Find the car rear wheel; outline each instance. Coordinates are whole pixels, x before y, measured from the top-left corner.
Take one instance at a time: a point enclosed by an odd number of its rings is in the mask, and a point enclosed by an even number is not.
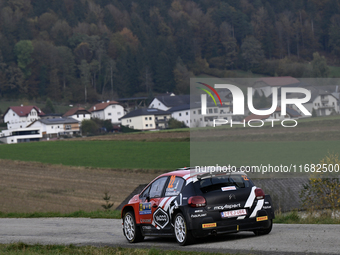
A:
[[[128,242],[133,243],[141,241],[145,238],[144,237],[141,232],[140,227],[136,225],[135,218],[132,212],[130,211],[126,213],[123,219],[123,231],[125,236],[128,241]]]
[[[269,234],[270,233],[272,229],[273,223],[272,219],[271,218],[269,225],[269,227],[264,229],[259,230],[255,230],[254,233],[254,234],[258,236],[263,235]]]
[[[181,212],[179,213],[175,216],[174,221],[174,231],[177,242],[182,246],[187,245],[193,243],[195,239],[194,238],[192,235],[191,231],[187,229],[187,224],[185,219]]]

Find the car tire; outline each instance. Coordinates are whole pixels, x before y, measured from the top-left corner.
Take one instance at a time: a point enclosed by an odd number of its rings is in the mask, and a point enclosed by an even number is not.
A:
[[[138,242],[143,241],[144,237],[142,234],[140,227],[136,225],[135,217],[134,216],[133,212],[129,211],[124,215],[123,222],[123,229],[124,235],[128,241],[130,243],[134,243]]]
[[[268,228],[263,229],[259,230],[255,230],[254,233],[256,236],[265,235],[270,233],[272,229],[273,225],[273,222],[271,218],[270,223],[270,224]]]
[[[194,243],[195,239],[192,234],[190,230],[187,229],[187,223],[185,218],[182,213],[177,213],[174,219],[174,232],[176,240],[179,244],[179,245],[183,246]]]

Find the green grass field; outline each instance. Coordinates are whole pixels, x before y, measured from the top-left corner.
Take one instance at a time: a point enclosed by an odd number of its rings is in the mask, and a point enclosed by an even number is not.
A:
[[[54,164],[60,164],[74,166],[81,166],[105,168],[136,169],[159,169],[170,170],[189,165],[189,148],[190,144],[187,142],[148,142],[126,141],[58,141],[54,142],[45,142],[27,143],[7,145],[4,144],[0,145],[0,158],[5,159],[25,161],[33,161]]]
[[[126,141],[58,141],[56,142],[46,142],[28,143],[8,145],[0,145],[0,158],[5,159],[25,161],[34,161],[44,163],[105,168],[132,169],[153,169],[170,170],[190,165],[190,160],[192,165],[202,165],[229,164],[237,166],[246,165],[256,165],[265,164],[278,165],[318,163],[328,152],[339,153],[340,149],[339,141],[303,141],[261,142],[152,142]]]
[[[191,164],[196,163],[193,165],[203,166],[219,164],[221,166],[230,164],[237,167],[244,166],[259,166],[262,164],[281,165],[279,164],[287,165],[294,164],[298,165],[303,164],[317,163],[328,154],[328,152],[339,154],[340,150],[339,141],[285,141],[283,142],[191,142],[190,154],[191,158]]]
[[[333,78],[339,78],[340,76],[340,67],[336,66],[329,66],[330,70],[330,74],[329,76]]]

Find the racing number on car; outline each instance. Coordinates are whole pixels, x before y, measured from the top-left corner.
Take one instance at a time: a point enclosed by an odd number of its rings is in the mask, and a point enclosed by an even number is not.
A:
[[[169,182],[168,187],[169,188],[173,188],[173,186],[176,176],[174,175],[172,175]]]
[[[249,180],[247,176],[246,175],[242,175],[242,178],[247,181]]]

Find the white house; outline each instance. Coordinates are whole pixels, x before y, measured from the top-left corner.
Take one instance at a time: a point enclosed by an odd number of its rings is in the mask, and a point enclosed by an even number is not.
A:
[[[313,100],[312,107],[316,110],[317,116],[325,116],[330,115],[333,113],[339,113],[339,110],[338,99],[333,95],[330,93],[322,92]]]
[[[57,138],[64,135],[71,136],[75,135],[80,133],[80,125],[79,121],[72,118],[59,118],[55,119],[44,119],[36,120],[36,121],[27,127],[32,128],[36,128],[41,130],[42,137],[45,138]]]
[[[75,107],[77,108],[73,108],[66,112],[63,116],[65,118],[72,118],[78,120],[80,122],[84,121],[82,120],[87,120],[91,119],[91,113],[85,109],[81,107]]]
[[[315,110],[317,116],[326,116],[340,112],[339,101],[340,100],[336,97],[337,93],[336,94],[337,86],[307,86],[303,88],[308,89],[311,93],[311,98],[308,103],[303,104],[306,109],[311,113]],[[299,98],[304,97],[304,95],[295,93],[289,95],[288,98]],[[300,109],[299,109],[294,105],[291,107],[301,113]]]
[[[213,126],[213,119],[224,119],[231,120],[231,114],[229,106],[221,107],[216,105],[212,103],[208,103],[207,107],[207,111],[204,116],[201,111],[201,104],[183,105],[173,107],[167,111],[171,113],[171,117],[179,121],[184,122],[184,124],[191,128],[196,127],[200,127]]]
[[[112,124],[120,124],[120,118],[124,116],[125,112],[123,106],[119,105],[118,102],[114,101],[106,101],[108,102],[103,102],[95,105],[88,111],[91,112],[91,117],[94,118],[98,118],[104,120],[110,120]]]
[[[149,130],[162,129],[167,128],[168,122],[170,118],[170,112],[160,110],[158,109],[142,108],[130,112],[121,118],[120,117],[121,123],[122,125],[128,127],[132,129],[141,130]]]
[[[25,106],[21,105],[23,106],[12,106],[8,108],[4,114],[4,122],[8,124],[7,125],[8,130],[25,128],[26,127],[36,120],[40,119],[40,117],[45,114],[37,107],[35,106]]]
[[[151,103],[150,102],[149,108],[153,108],[161,110],[166,111],[173,107],[190,104],[190,95],[179,95],[171,94],[169,95],[160,95],[155,97]]]
[[[42,133],[40,128],[21,128],[19,129],[3,130],[0,134],[0,141],[7,144],[20,143],[24,142],[39,141],[42,137]]]

